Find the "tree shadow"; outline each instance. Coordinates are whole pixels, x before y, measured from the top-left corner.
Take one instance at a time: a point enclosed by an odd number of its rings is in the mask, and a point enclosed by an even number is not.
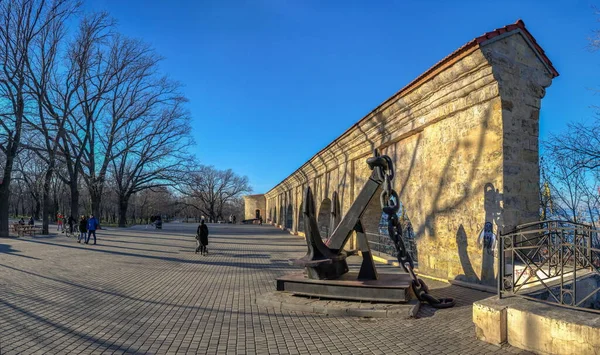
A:
[[[502,203],[503,195],[496,189],[492,183],[486,183],[484,187],[484,201],[485,219],[483,224],[483,228],[479,233],[477,240],[477,253],[481,253],[481,269],[479,274],[474,270],[470,256],[468,241],[469,239],[462,224],[459,227],[456,236],[456,241],[459,257],[463,270],[464,274],[456,276],[456,280],[488,285],[494,285],[497,280],[494,270],[495,262],[495,253],[497,253],[498,235],[500,219],[502,214]]]
[[[0,304],[28,318],[58,330],[65,334],[73,334],[81,339],[85,339],[86,343],[92,344],[104,349],[104,351],[122,351],[126,350],[128,354],[140,355],[145,354],[130,349],[130,345],[120,344],[114,341],[107,343],[108,339],[101,338],[92,336],[86,333],[79,332],[74,329],[50,320],[36,314],[31,311],[18,306],[4,299],[0,299]],[[36,332],[30,336],[43,344],[43,334],[40,336],[39,332]],[[49,341],[52,342],[54,339],[50,337]]]
[[[77,246],[54,243],[42,241],[28,240],[28,242],[65,248],[84,250],[94,253],[108,254],[140,258],[173,262],[187,264],[203,264],[221,266],[229,266],[241,268],[258,269],[278,269],[290,266],[286,263],[273,263],[268,264],[258,263],[250,263],[236,262],[211,260],[207,258],[195,260],[196,259],[186,259],[174,257],[163,257],[159,256],[118,251],[101,249],[102,248],[89,248],[83,249]]]
[[[168,244],[152,243],[147,243],[136,241],[129,241],[117,240],[111,239],[110,242],[113,243],[128,244],[143,245],[161,247],[175,247],[179,245]],[[191,238],[191,242],[195,239]]]
[[[22,253],[19,250],[13,249],[11,245],[5,244],[0,244],[0,254],[5,254],[12,255],[29,259],[37,260],[41,260],[38,258],[29,256],[18,253]]]

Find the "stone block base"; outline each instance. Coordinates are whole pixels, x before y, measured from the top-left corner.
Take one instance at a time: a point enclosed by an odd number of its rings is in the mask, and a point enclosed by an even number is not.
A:
[[[507,342],[513,346],[540,354],[582,355],[600,354],[600,316],[593,313],[569,309],[514,297],[500,300],[496,296],[473,303],[473,321],[475,323],[477,339],[498,345]]]

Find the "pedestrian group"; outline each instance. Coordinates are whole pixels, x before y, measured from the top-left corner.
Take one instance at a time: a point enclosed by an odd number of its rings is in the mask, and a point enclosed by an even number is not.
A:
[[[93,235],[94,240],[93,245],[96,245],[96,231],[99,227],[99,223],[97,219],[91,214],[89,219],[82,215],[79,222],[79,230],[80,234],[77,241],[79,244],[83,239],[85,244],[88,244],[91,236]]]

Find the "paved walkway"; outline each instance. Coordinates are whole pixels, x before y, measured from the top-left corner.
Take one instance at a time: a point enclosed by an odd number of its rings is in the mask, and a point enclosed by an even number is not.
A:
[[[257,306],[256,301],[261,295],[274,290],[276,277],[296,268],[288,264],[288,259],[300,257],[306,249],[303,239],[289,235],[269,226],[209,225],[211,232],[208,256],[194,255],[194,224],[169,223],[161,230],[147,229],[143,226],[126,229],[115,229],[98,232],[98,246],[84,245],[63,236],[0,239],[0,354],[32,353],[47,354],[87,353],[172,354],[178,353],[306,354],[326,353],[359,354],[464,354],[519,353],[514,347],[498,348],[476,340],[471,319],[471,302],[490,295],[453,286],[444,288],[442,294],[459,298],[454,309],[436,311],[422,306],[419,319],[408,320],[348,318],[275,310]]]

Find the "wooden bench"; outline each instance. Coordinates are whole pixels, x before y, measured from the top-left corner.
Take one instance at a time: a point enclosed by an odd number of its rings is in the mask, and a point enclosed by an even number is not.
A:
[[[42,226],[22,225],[17,225],[13,227],[15,231],[19,237],[21,237],[25,235],[31,235],[33,236],[37,234],[41,234],[42,230]]]
[[[18,232],[20,228],[20,227],[24,226],[17,223],[12,223],[11,226],[12,231],[14,232]]]

